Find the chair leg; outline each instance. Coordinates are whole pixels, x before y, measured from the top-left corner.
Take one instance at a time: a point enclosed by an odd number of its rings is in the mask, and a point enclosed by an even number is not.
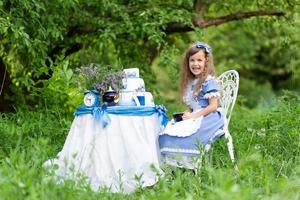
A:
[[[230,131],[226,130],[225,137],[227,140],[227,146],[229,154],[231,160],[234,165],[235,170],[238,170],[238,168],[236,164],[234,154],[234,150],[233,146],[232,137],[229,132]]]

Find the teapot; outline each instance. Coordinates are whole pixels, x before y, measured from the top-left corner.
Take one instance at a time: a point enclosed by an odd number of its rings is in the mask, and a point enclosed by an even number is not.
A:
[[[105,102],[106,102],[108,106],[115,106],[116,104],[117,102],[118,104],[119,98],[119,93],[113,90],[108,90],[110,91],[106,91],[103,95],[102,98],[104,103]]]

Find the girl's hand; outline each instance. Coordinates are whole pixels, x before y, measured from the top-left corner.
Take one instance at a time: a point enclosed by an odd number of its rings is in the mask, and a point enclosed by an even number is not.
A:
[[[185,120],[189,119],[194,118],[193,114],[190,112],[184,112],[183,117],[182,115],[183,120]]]
[[[184,112],[183,117],[182,115],[183,120],[192,119],[196,119],[202,116],[203,116],[203,115],[202,111],[199,111],[194,113],[190,112]]]

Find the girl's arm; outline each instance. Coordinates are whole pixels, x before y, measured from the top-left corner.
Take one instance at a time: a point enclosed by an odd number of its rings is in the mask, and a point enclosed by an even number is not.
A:
[[[195,113],[184,113],[183,117],[182,117],[184,120],[192,118],[198,118],[198,117],[207,115],[212,112],[216,111],[218,107],[218,98],[216,97],[212,97],[210,98],[209,99],[209,105],[207,107],[200,111]]]

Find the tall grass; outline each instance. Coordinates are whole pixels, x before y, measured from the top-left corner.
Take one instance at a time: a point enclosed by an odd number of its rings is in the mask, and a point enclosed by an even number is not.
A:
[[[148,188],[139,188],[131,194],[114,194],[104,189],[98,192],[93,192],[85,181],[75,183],[70,180],[60,184],[56,183],[51,174],[42,167],[42,163],[49,158],[55,156],[61,149],[72,121],[72,115],[66,116],[59,110],[28,112],[19,111],[13,114],[1,114],[0,121],[0,199],[148,199],[240,199],[300,199],[300,97],[287,93],[277,100],[275,106],[268,110],[250,110],[240,105],[236,105],[230,126],[230,130],[233,137],[239,172],[234,170],[228,155],[225,141],[221,139],[216,142],[211,153],[212,158],[211,162],[203,162],[202,167],[196,175],[191,170],[174,169],[167,166],[163,166],[165,174],[155,186]],[[204,161],[209,155],[204,155]]]

